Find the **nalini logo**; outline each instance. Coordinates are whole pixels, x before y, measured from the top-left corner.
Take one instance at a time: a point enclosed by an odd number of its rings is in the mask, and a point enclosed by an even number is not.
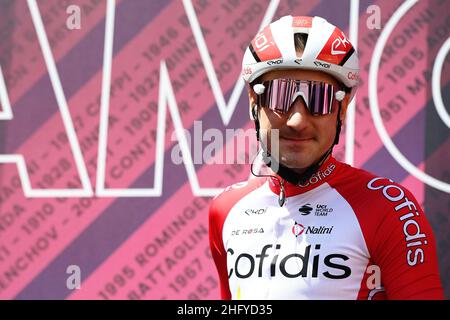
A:
[[[332,233],[334,226],[305,226],[302,224],[298,223],[294,220],[294,224],[291,229],[292,233],[297,237],[303,235],[301,234],[320,235],[327,235]]]
[[[308,204],[303,205],[300,209],[299,207],[299,212],[303,213],[301,214],[304,215],[308,215],[312,212],[313,208],[312,209],[311,204],[308,203]]]
[[[295,222],[294,226],[292,228],[292,233],[297,237],[303,234],[304,230],[305,232],[305,227],[303,225],[296,222]]]

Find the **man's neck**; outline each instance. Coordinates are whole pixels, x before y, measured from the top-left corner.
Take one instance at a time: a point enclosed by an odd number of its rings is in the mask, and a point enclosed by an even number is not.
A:
[[[300,175],[304,173],[309,167],[310,166],[303,168],[290,168],[290,167],[288,168],[292,170],[296,173]],[[331,156],[331,154],[329,154],[322,162],[322,164],[328,161],[328,160]],[[316,164],[315,163],[321,158],[317,159],[309,166]]]

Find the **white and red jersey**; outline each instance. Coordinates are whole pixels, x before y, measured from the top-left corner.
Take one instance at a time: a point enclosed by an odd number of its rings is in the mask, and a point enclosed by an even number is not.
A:
[[[222,299],[433,299],[443,299],[443,293],[438,270],[434,236],[422,210],[412,194],[403,187],[387,179],[377,177],[370,173],[350,166],[330,157],[304,186],[295,186],[285,181],[286,202],[281,208],[278,203],[279,186],[277,178],[257,178],[228,187],[212,201],[209,214],[210,246],[219,275]]]

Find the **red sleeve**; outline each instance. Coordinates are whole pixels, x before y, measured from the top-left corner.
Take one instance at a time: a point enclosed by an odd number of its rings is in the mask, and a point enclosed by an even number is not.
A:
[[[432,230],[422,209],[411,192],[402,186],[385,178],[378,177],[366,171],[345,165],[341,170],[339,179],[335,179],[329,182],[350,204],[358,219],[370,256],[369,264],[378,266],[381,272],[380,277],[381,283],[385,291],[378,297],[390,299],[444,299],[439,273],[435,239]],[[368,273],[363,278],[358,299],[368,299],[369,289],[366,284]]]
[[[209,213],[209,240],[211,253],[219,275],[221,298],[224,300],[231,300],[231,294],[229,289],[227,267],[227,256],[224,247],[222,239],[222,231],[223,225],[226,215],[221,213],[217,205],[216,197],[212,202],[210,206]]]
[[[223,226],[227,216],[230,211],[237,202],[251,192],[263,185],[266,179],[255,178],[244,182],[238,183],[228,187],[220,194],[213,199],[209,209],[209,235],[210,249],[218,272],[220,284],[221,296],[222,300],[231,300],[232,296],[229,288],[227,264],[227,254],[224,245],[222,234]]]
[[[393,183],[386,179],[380,179],[373,183],[372,187],[380,189],[371,191],[381,193],[383,198],[383,204],[381,208],[384,212],[376,230],[371,247],[372,260],[381,268],[381,280],[385,288],[388,299],[444,299],[439,273],[435,239],[432,230],[422,209],[411,192],[399,184]],[[384,188],[379,188],[383,184]]]

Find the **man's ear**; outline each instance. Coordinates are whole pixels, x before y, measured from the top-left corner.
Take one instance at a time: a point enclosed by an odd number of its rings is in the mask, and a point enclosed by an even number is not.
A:
[[[258,120],[259,116],[258,112],[259,110],[257,105],[255,104],[250,104],[250,111],[251,119],[254,120]]]
[[[342,101],[341,106],[340,118],[342,123],[344,124],[345,122],[346,116],[346,112],[348,107],[349,101],[350,96],[349,93],[347,93]]]
[[[253,96],[250,92],[249,95],[249,107],[250,115],[251,119],[255,120],[254,114],[252,113],[257,112],[257,108],[254,95]]]

